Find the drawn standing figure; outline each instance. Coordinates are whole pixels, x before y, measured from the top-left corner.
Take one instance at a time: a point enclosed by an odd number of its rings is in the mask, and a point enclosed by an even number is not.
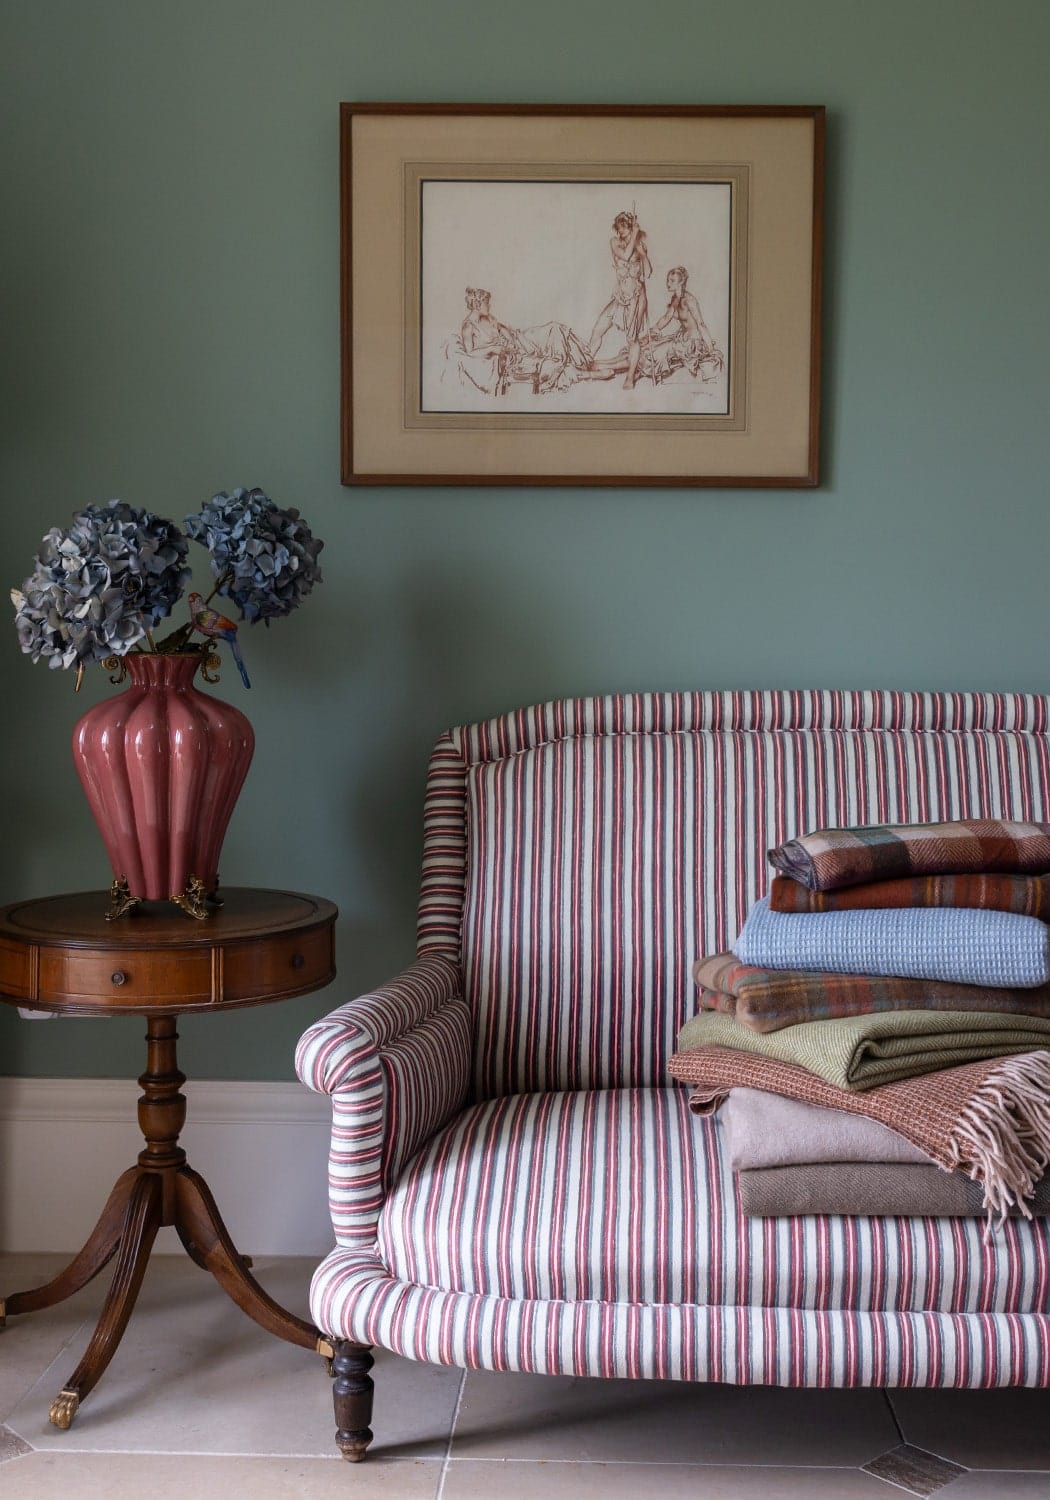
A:
[[[627,370],[624,382],[624,389],[632,389],[637,380],[643,340],[648,334],[648,310],[645,281],[653,273],[646,238],[635,213],[624,211],[616,216],[612,226],[614,231],[610,244],[615,280],[612,296],[597,319],[589,341],[591,357],[596,358],[598,350],[609,329],[615,326],[624,332],[627,349]]]

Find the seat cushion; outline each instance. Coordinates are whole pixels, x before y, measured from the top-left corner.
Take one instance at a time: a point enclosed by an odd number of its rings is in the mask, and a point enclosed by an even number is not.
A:
[[[1050,1220],[1009,1221],[985,1241],[983,1219],[801,1217],[752,1219],[742,1214],[719,1122],[691,1116],[684,1088],[524,1094],[488,1101],[467,1108],[410,1161],[381,1213],[377,1248],[391,1278],[421,1287],[522,1300],[864,1311],[1045,1312],[1050,1304]]]

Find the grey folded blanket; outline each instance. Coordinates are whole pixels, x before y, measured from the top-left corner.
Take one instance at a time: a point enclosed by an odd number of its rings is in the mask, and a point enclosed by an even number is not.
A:
[[[860,1216],[981,1217],[984,1213],[982,1189],[959,1171],[948,1172],[935,1165],[894,1162],[852,1162],[791,1165],[744,1170],[734,1173],[742,1210],[747,1216],[778,1217],[810,1214]],[[1050,1216],[1050,1177],[1043,1177],[1036,1185],[1027,1206],[1032,1216]],[[1008,1216],[1019,1216],[1023,1211],[1016,1203],[1007,1210]]]

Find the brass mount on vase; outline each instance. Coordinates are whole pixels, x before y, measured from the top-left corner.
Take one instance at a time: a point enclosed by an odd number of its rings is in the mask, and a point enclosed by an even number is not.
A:
[[[218,881],[215,890],[209,892],[199,876],[193,875],[188,880],[185,890],[171,895],[170,901],[196,920],[207,920],[215,909],[223,904],[217,893]],[[141,905],[143,898],[132,895],[127,877],[122,876],[113,880],[110,890],[110,903],[106,915],[107,922],[114,921]]]

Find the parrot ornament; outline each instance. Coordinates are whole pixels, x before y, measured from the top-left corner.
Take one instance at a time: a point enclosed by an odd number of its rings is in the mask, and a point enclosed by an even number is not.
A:
[[[195,592],[189,595],[188,603],[192,622],[194,629],[211,638],[225,641],[229,646],[245,687],[250,688],[251,684],[238,645],[237,638],[238,628],[235,622],[208,606],[202,596]]]

